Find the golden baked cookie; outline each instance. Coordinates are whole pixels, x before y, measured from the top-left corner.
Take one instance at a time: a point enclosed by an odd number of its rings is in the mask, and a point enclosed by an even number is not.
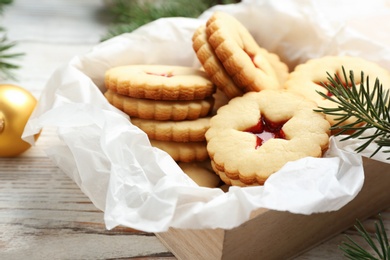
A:
[[[336,75],[340,77],[343,81],[344,79],[342,68],[343,66],[349,80],[349,71],[353,71],[356,84],[360,84],[361,74],[363,70],[365,77],[369,75],[369,84],[371,88],[374,86],[376,78],[380,80],[384,88],[390,88],[390,72],[375,63],[369,61],[362,58],[346,56],[328,56],[309,60],[306,63],[298,65],[290,75],[285,84],[285,88],[289,91],[300,94],[316,102],[319,107],[331,108],[337,106],[336,103],[324,98],[316,92],[318,91],[330,95],[321,83],[329,84],[327,72],[333,77]],[[333,125],[337,122],[337,116],[330,115],[326,115],[326,119]],[[340,125],[345,125],[355,122],[356,118],[351,117]]]
[[[222,64],[226,71],[237,85],[245,92],[256,91],[260,91],[264,89],[278,89],[282,88],[283,82],[279,82],[285,78],[288,71],[287,65],[281,62],[276,54],[271,54],[257,44],[250,33],[237,19],[232,16],[222,12],[215,12],[209,19],[206,24],[206,32],[208,37],[208,41],[212,47],[216,55]],[[281,73],[285,76],[278,76],[278,73]],[[272,65],[271,63],[269,59],[272,59]]]
[[[209,159],[205,141],[201,142],[180,142],[162,141],[154,140],[150,139],[151,145],[164,151],[168,153],[175,161],[180,162],[187,162],[204,161]]]
[[[269,52],[263,48],[260,48],[260,49],[257,55],[255,55],[253,59],[253,63],[259,68],[261,68],[262,60],[263,59],[265,58],[270,64],[276,73],[276,76],[281,87],[282,89],[284,85],[284,84],[288,78],[289,74],[289,69],[287,65],[283,62],[282,62],[277,54]]]
[[[131,123],[138,127],[146,133],[150,139],[163,141],[184,142],[196,142],[205,141],[205,134],[209,127],[210,117],[199,118],[194,120],[172,121],[165,121],[151,120],[132,117],[131,119]]]
[[[187,163],[179,162],[178,164],[179,166],[183,171],[185,173],[196,183],[200,186],[203,187],[213,188],[218,187],[221,181],[221,179],[216,175],[211,166],[210,161],[211,160],[205,160],[207,161],[199,162],[195,162]]]
[[[205,117],[213,110],[214,98],[210,97],[203,99],[195,100],[175,101],[140,99],[118,94],[111,90],[107,90],[104,94],[107,99],[112,105],[126,113],[131,117],[136,117],[145,119],[162,120],[171,120],[175,121],[184,120],[193,120],[201,117]]]
[[[192,38],[193,44],[193,48],[196,54],[198,59],[202,65],[204,69],[209,76],[211,81],[230,99],[244,94],[243,90],[237,86],[227,73],[225,69],[221,63],[216,56],[214,51],[208,42],[206,32],[206,27],[203,25],[198,28],[195,32]]]
[[[105,87],[119,94],[125,95],[136,98],[143,98],[155,100],[186,100],[203,99],[212,95],[215,91],[215,85],[209,79],[206,73],[198,69],[181,66],[157,65],[129,65],[125,66],[120,66],[109,69],[105,74]]]
[[[211,114],[211,115],[215,115],[216,114],[218,109],[223,106],[227,104],[229,101],[230,100],[221,90],[217,89],[217,91],[213,94],[214,102],[213,108]]]
[[[210,119],[210,128],[206,133],[207,149],[215,170],[223,179],[224,175],[231,180],[238,180],[244,185],[263,184],[269,176],[277,171],[287,163],[307,156],[320,157],[327,148],[329,143],[329,132],[330,124],[321,113],[313,112],[317,105],[304,97],[284,90],[265,90],[258,92],[250,92],[241,97],[233,98],[229,103],[218,110],[217,114]]]
[[[212,168],[213,170],[226,185],[231,186],[238,186],[242,187],[253,186],[257,186],[259,185],[257,182],[252,184],[246,184],[241,181],[238,179],[233,179],[228,177],[223,171],[218,171],[220,170],[216,167],[214,162],[213,161],[211,162]]]

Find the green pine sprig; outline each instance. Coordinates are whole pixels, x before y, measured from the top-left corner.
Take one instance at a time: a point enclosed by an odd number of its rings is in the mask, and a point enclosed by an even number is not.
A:
[[[1,80],[10,79],[15,79],[14,73],[13,72],[14,70],[19,68],[20,66],[14,63],[13,60],[18,57],[19,57],[25,54],[21,53],[12,52],[12,47],[13,49],[16,44],[17,43],[8,41],[5,35],[3,35],[0,39],[0,78]],[[1,29],[0,27],[0,31],[3,31],[2,27]]]
[[[109,28],[107,33],[102,40],[105,40],[124,33],[131,32],[136,29],[145,24],[164,17],[189,17],[193,18],[197,17],[207,9],[215,5],[222,4],[227,4],[240,2],[236,0],[199,0],[195,1],[191,0],[154,1],[139,1],[117,0],[112,0],[109,5],[108,14],[112,17],[113,23]]]
[[[336,130],[336,135],[347,134],[340,141],[356,138],[364,142],[355,150],[360,153],[367,148],[373,142],[377,144],[378,148],[370,155],[373,156],[384,147],[384,153],[390,153],[390,111],[390,97],[389,90],[384,89],[379,79],[376,79],[373,88],[370,84],[369,77],[364,75],[361,71],[360,80],[356,82],[353,71],[349,71],[349,76],[343,66],[341,76],[336,74],[332,77],[328,72],[327,83],[321,83],[328,93],[317,91],[323,98],[331,101],[337,105],[331,108],[319,107],[315,111],[335,116],[337,123],[331,126],[331,130]],[[379,214],[379,223],[375,222],[375,233],[372,237],[359,220],[356,221],[355,228],[366,243],[366,245],[361,245],[348,236],[346,241],[338,247],[344,252],[344,256],[350,259],[375,260],[390,260],[390,248],[387,234],[381,217]],[[351,123],[345,125],[345,121],[352,117],[356,119]],[[365,135],[369,129],[373,131]]]
[[[377,144],[378,148],[370,155],[373,156],[384,147],[384,153],[390,153],[390,117],[390,105],[389,90],[384,90],[382,85],[377,78],[373,87],[369,83],[369,76],[365,77],[364,72],[361,72],[359,83],[357,85],[353,71],[349,71],[349,78],[343,66],[342,68],[343,74],[340,76],[335,74],[333,77],[328,73],[328,83],[322,83],[322,85],[331,95],[317,91],[324,98],[333,102],[338,105],[333,108],[318,107],[317,111],[326,114],[336,116],[337,123],[331,127],[331,130],[337,130],[336,135],[351,133],[346,135],[341,140],[346,140],[354,138],[364,141],[360,146],[356,148],[356,152],[361,152],[369,146],[373,142]],[[344,122],[351,117],[355,118],[354,122],[343,125]],[[362,135],[372,128],[374,132],[366,135]]]
[[[0,35],[1,33],[0,40],[0,80],[11,79],[15,79],[14,73],[13,72],[14,70],[19,68],[20,66],[14,63],[12,60],[25,54],[21,53],[17,53],[12,51],[16,44],[15,42],[9,42],[6,36],[5,29],[2,27],[0,27]],[[0,14],[2,14],[5,6],[12,3],[12,0],[0,0]]]
[[[0,0],[0,13],[2,13],[4,9],[5,6],[12,3],[12,0]]]
[[[373,235],[368,232],[364,227],[362,223],[357,219],[355,227],[359,234],[364,240],[366,244],[364,245],[359,244],[353,239],[349,236],[346,235],[347,241],[343,241],[338,248],[344,252],[344,256],[350,259],[373,260],[390,260],[390,248],[388,239],[381,215],[379,215],[379,221],[375,223],[375,234]]]

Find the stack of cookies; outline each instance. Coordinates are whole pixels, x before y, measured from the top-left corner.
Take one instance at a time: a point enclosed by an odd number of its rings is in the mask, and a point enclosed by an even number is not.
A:
[[[215,86],[208,78],[207,74],[203,71],[189,67],[161,65],[128,65],[111,68],[105,73],[105,83],[107,90],[104,95],[111,104],[129,115],[131,122],[145,132],[148,136],[152,145],[165,151],[177,162],[189,162],[204,161],[209,159],[206,147],[205,133],[209,127],[210,114],[213,109]]]
[[[248,92],[258,92],[264,89],[281,89],[288,76],[288,68],[286,64],[282,62],[276,54],[268,52],[267,50],[259,46],[245,26],[240,23],[237,19],[230,15],[222,12],[215,12],[208,20],[206,24],[201,26],[195,31],[192,39],[193,43],[193,48],[201,64],[213,83],[230,99],[244,94]]]

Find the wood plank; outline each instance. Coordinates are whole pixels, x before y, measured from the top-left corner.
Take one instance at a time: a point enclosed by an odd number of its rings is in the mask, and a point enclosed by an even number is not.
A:
[[[336,235],[346,230],[355,223],[356,218],[363,220],[385,209],[390,207],[390,195],[387,191],[390,175],[383,172],[390,172],[390,164],[382,163],[364,158],[365,178],[365,183],[360,193],[349,203],[337,211],[307,215],[295,214],[288,212],[260,209],[258,214],[254,214],[254,218],[235,228],[221,232],[220,230],[188,230],[172,229],[167,232],[158,235],[169,247],[178,259],[187,259],[195,255],[202,259],[240,259],[255,259],[259,257],[266,259],[289,259],[297,256]],[[214,246],[212,251],[209,245],[219,245],[219,249]],[[342,256],[341,250],[338,255]]]
[[[18,158],[0,158],[0,255],[2,259],[20,259],[26,257],[30,259],[52,259],[53,255],[59,259],[63,258],[80,259],[94,259],[98,257],[107,258],[121,258],[137,256],[160,257],[172,257],[171,253],[163,246],[153,234],[137,231],[130,228],[120,227],[110,230],[106,230],[103,219],[103,212],[97,209],[70,178],[69,178],[46,157],[22,157]],[[75,250],[81,245],[82,249]]]

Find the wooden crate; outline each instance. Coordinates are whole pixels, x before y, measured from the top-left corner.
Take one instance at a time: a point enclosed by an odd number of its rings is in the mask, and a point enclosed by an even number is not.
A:
[[[253,213],[251,219],[238,227],[229,230],[217,229],[193,230],[173,229],[156,235],[178,259],[268,259],[284,259],[296,256],[354,225],[357,219],[362,220],[376,214],[390,206],[390,193],[388,189],[390,181],[390,164],[380,162],[364,158],[365,180],[364,185],[357,197],[338,211],[308,215],[303,215],[264,209],[260,209]]]

